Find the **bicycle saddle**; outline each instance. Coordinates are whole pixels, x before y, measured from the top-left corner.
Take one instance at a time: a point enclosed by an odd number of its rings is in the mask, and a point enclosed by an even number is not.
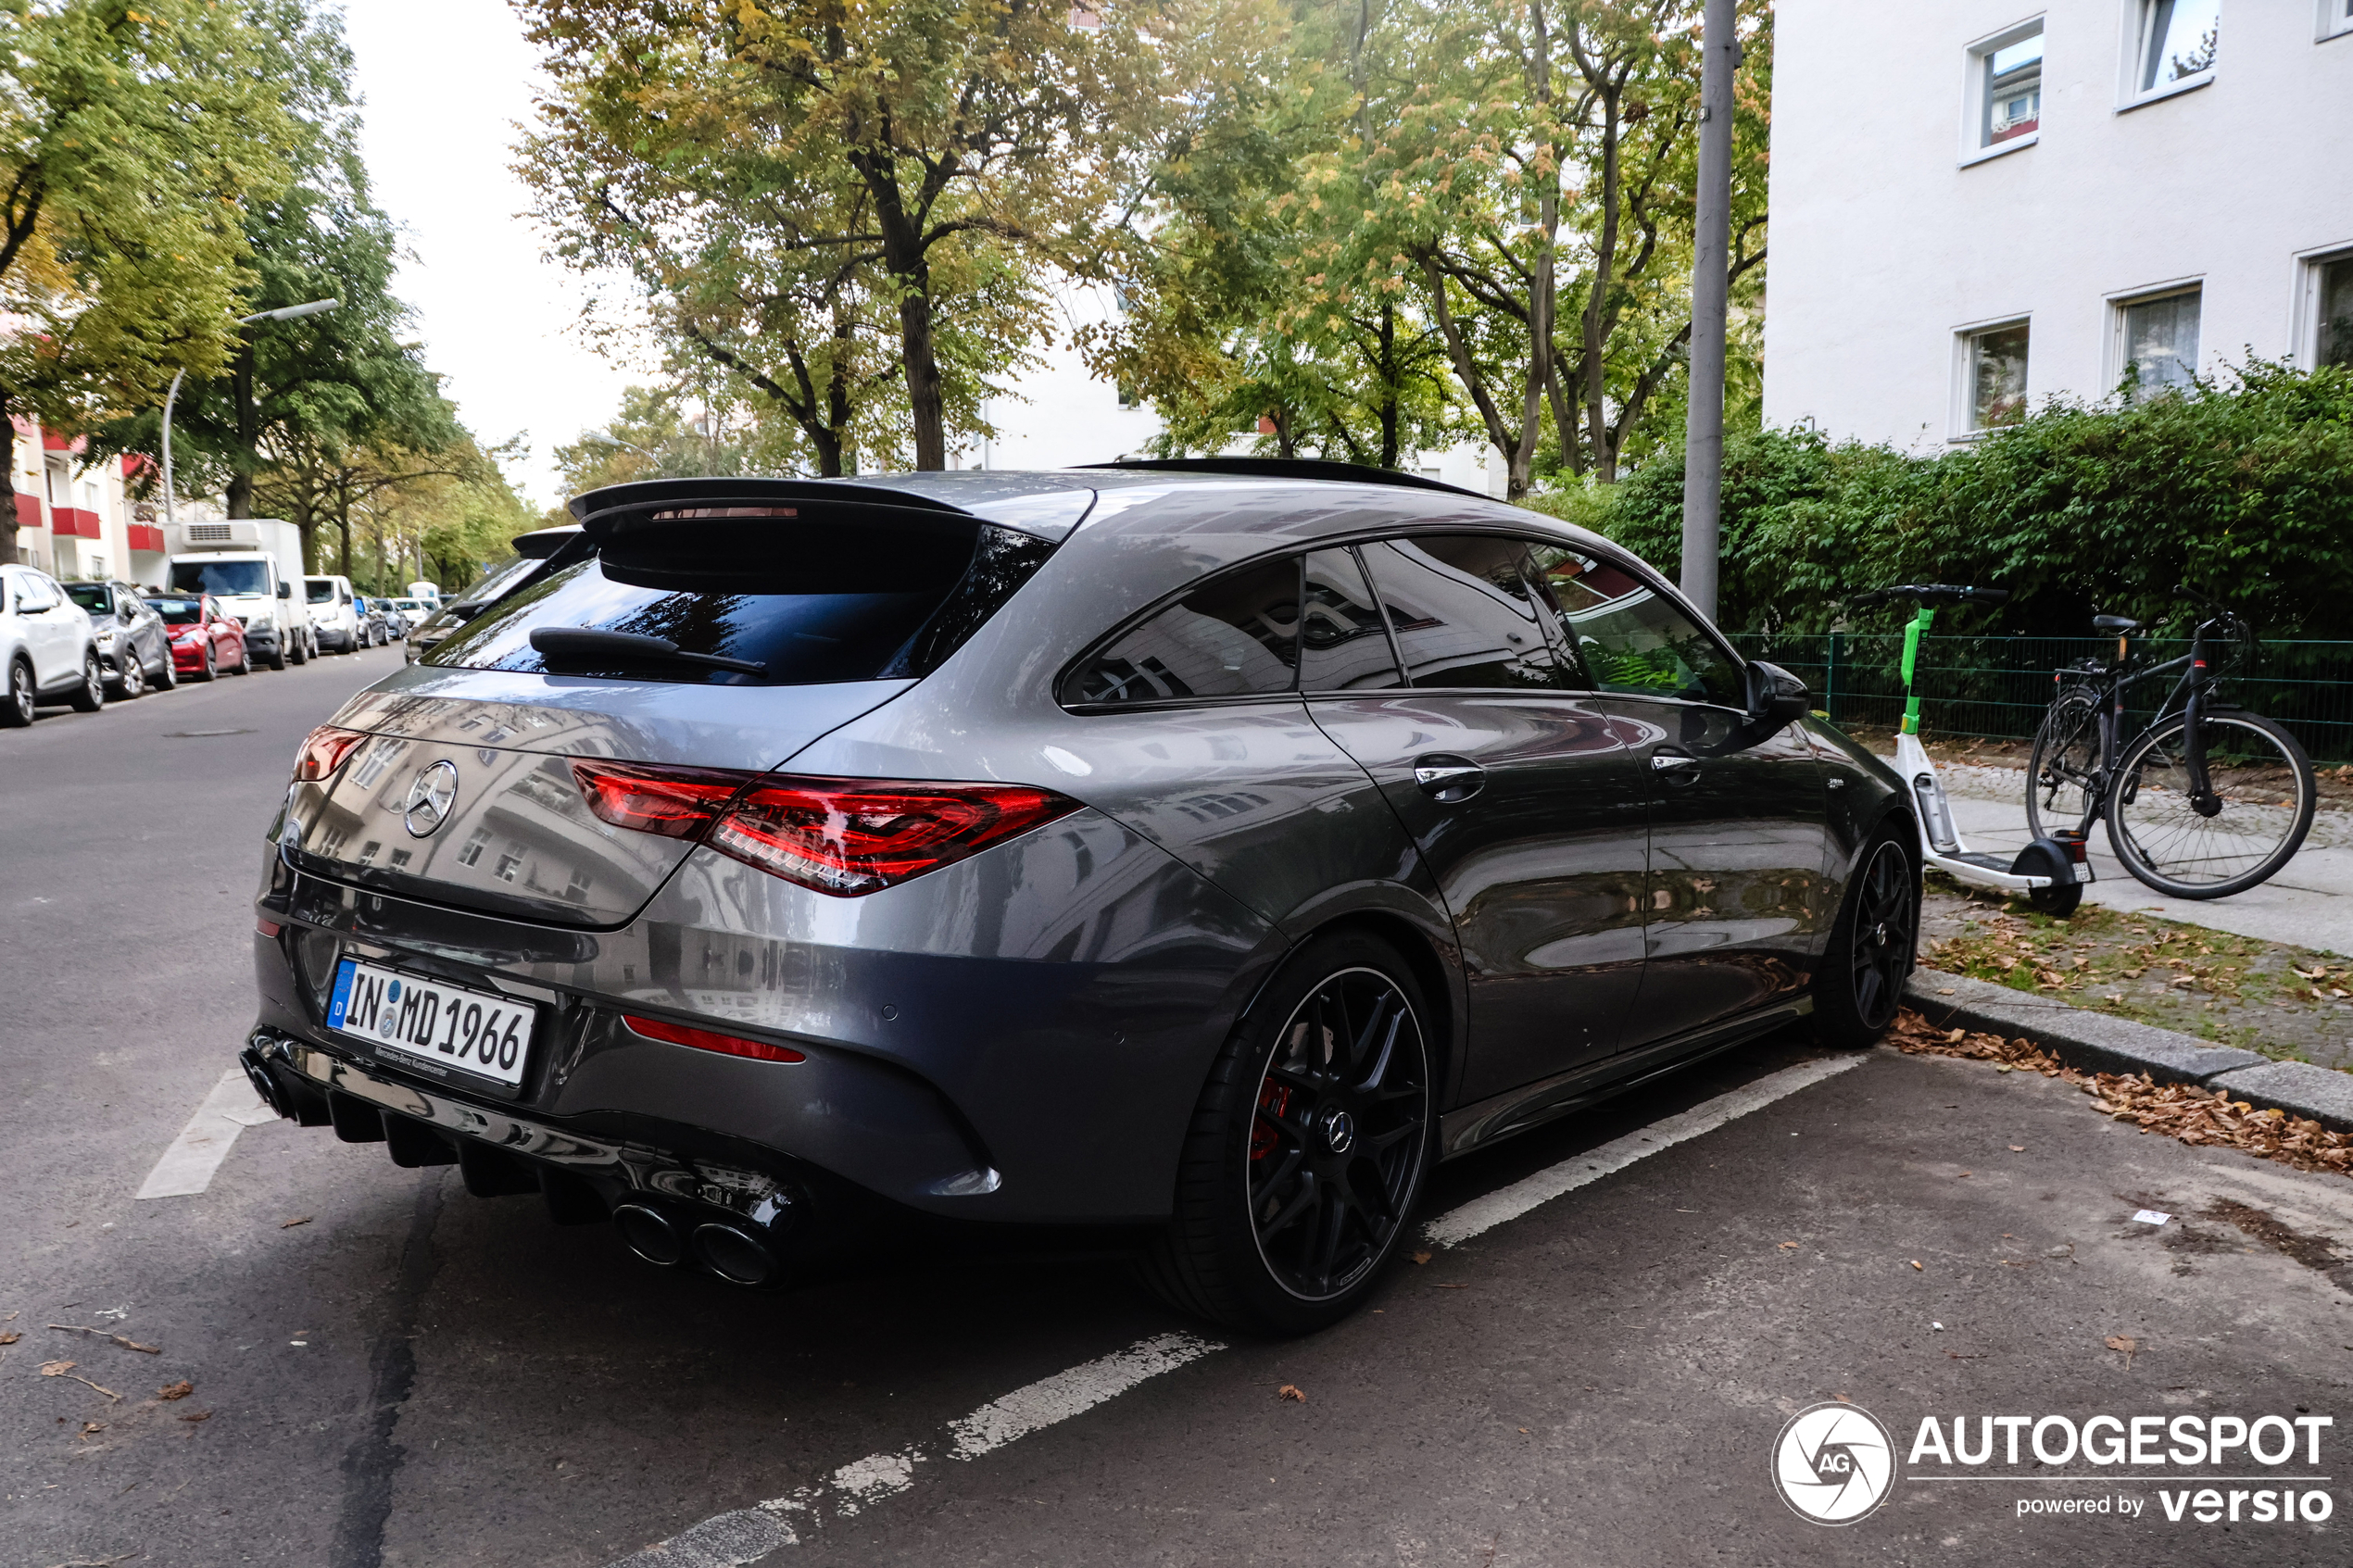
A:
[[[2113,615],[2097,615],[2093,618],[2093,625],[2095,631],[2105,633],[2128,633],[2140,628],[2141,622],[2133,619]]]

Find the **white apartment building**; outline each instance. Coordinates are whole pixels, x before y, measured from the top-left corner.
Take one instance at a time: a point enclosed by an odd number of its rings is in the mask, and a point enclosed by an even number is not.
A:
[[[2127,381],[2160,387],[2246,356],[2353,365],[2353,0],[1779,0],[1776,19],[1764,413],[1773,426],[1811,421],[1832,436],[1936,450],[2057,395],[2097,400]]]
[[[14,484],[19,558],[64,581],[116,579],[139,583],[160,583],[164,559],[163,531],[127,498],[125,483],[126,464],[134,476],[143,458],[111,458],[86,467],[82,462],[84,440],[46,431],[28,420],[16,420]]]

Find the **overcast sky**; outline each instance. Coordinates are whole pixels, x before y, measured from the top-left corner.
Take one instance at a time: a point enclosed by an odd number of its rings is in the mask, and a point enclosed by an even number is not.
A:
[[[510,169],[518,123],[530,119],[535,57],[505,0],[346,0],[347,31],[365,103],[366,153],[377,202],[401,227],[413,256],[400,270],[396,292],[415,308],[430,368],[441,373],[466,422],[486,444],[526,433],[532,451],[509,475],[541,507],[562,499],[551,456],[555,445],[611,419],[625,383],[651,380],[651,367],[618,367],[597,356],[571,329],[585,296],[567,271],[540,259],[541,237],[524,216],[528,195]]]

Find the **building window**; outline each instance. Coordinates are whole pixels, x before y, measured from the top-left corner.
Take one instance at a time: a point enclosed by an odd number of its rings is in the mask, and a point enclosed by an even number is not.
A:
[[[2353,0],[2319,0],[2318,40],[2322,41],[2353,32]]]
[[[2197,366],[2202,292],[2196,288],[2120,304],[2118,314],[2121,337],[2120,380],[2130,396],[2138,397],[2189,386]]]
[[[1970,332],[1964,335],[1966,373],[1964,430],[1979,433],[2016,421],[2024,415],[2027,398],[2030,323],[2020,320]]]
[[[2138,97],[2196,83],[2214,68],[2218,44],[2220,0],[2141,0],[2133,93]]]
[[[2020,31],[2015,31],[1976,49],[1975,74],[1979,82],[1976,146],[1992,147],[2032,134],[2039,129],[2045,39],[2043,22],[2038,19]]]
[[[2334,366],[2353,369],[2353,253],[2318,261],[2312,269],[2318,307],[2315,338],[2315,367]]]

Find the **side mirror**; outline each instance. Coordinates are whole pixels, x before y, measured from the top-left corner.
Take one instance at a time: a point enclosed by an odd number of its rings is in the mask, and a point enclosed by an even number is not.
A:
[[[1811,696],[1802,681],[1779,666],[1755,660],[1747,666],[1747,708],[1752,722],[1774,731],[1806,717],[1812,709]]]
[[[276,596],[281,599],[292,599],[291,583],[282,581],[277,584]]]

